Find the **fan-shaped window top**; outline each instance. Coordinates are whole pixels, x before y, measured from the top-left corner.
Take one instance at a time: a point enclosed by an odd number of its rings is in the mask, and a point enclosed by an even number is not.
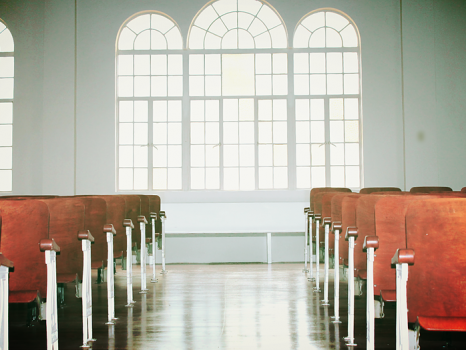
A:
[[[219,0],[213,2],[202,10],[195,19],[191,28],[188,41],[190,49],[252,49],[275,48],[287,48],[287,36],[285,27],[282,20],[278,14],[267,4],[257,0]]]
[[[7,27],[0,21],[0,52],[13,52],[14,50],[14,42],[11,33]]]
[[[306,17],[300,22],[296,29],[293,44],[295,48],[318,48],[359,47],[358,35],[354,26],[350,21],[339,13],[326,11],[317,12]]]
[[[121,31],[118,40],[118,50],[149,50],[182,49],[182,38],[180,30],[170,18],[161,14],[155,13],[150,14],[144,14],[134,18],[127,22]]]

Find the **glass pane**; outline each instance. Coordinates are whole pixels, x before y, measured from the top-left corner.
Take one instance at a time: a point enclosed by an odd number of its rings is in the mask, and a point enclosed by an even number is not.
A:
[[[237,168],[228,168],[224,169],[224,189],[227,190],[238,190],[239,188],[239,169]]]
[[[134,58],[134,75],[150,75],[151,73],[151,59],[150,55],[135,55]]]
[[[273,78],[273,94],[276,95],[287,95],[288,91],[288,82],[287,75],[274,75]]]
[[[205,178],[205,169],[203,168],[191,168],[191,189],[204,189],[205,187],[205,182],[204,184]]]
[[[299,143],[309,143],[310,141],[310,122],[306,121],[299,121],[301,122],[296,122],[296,142]]]
[[[345,99],[345,119],[347,120],[351,119],[356,120],[354,119],[359,119],[359,102],[357,98],[347,98],[349,99]]]
[[[354,28],[352,25],[350,25],[340,32],[341,36],[343,39],[343,46],[346,47],[357,47],[358,45],[358,37]]]
[[[324,143],[325,141],[325,129],[324,122],[322,121],[312,121],[311,124],[311,142],[316,143]]]
[[[294,89],[295,95],[309,95],[309,76],[307,75],[295,75],[294,78]]]
[[[330,142],[344,142],[343,122],[337,121],[331,121],[330,124]]]
[[[215,168],[207,168],[206,171],[206,189],[220,189],[220,174],[219,169]]]
[[[325,53],[311,53],[310,56],[310,73],[324,73],[326,72],[325,59]]]
[[[148,118],[148,101],[135,101],[134,104],[134,121],[137,122],[147,122]]]
[[[133,169],[131,168],[127,169],[125,168],[120,168],[119,171],[119,189],[122,190],[132,190],[133,188]]]
[[[137,190],[147,190],[148,188],[148,170],[146,169],[145,169],[138,168],[134,169],[134,189]]]
[[[133,48],[133,43],[136,36],[132,31],[125,27],[121,32],[119,37],[118,44],[118,49],[121,50],[132,50]]]
[[[254,87],[254,54],[222,54],[222,87],[223,95],[227,96],[242,95],[254,95],[255,90]]]
[[[237,144],[238,142],[238,122],[224,122],[223,125],[223,143],[226,144]]]
[[[311,95],[324,95],[327,93],[326,90],[326,76],[324,75],[311,75],[310,77],[310,81]]]
[[[354,52],[348,52],[344,53],[344,72],[347,73],[358,73],[359,69],[358,54]]]
[[[0,191],[12,191],[12,171],[10,170],[0,170]]]
[[[295,102],[295,108],[296,120],[309,120],[309,100],[307,99],[296,99]]]
[[[321,48],[325,47],[325,28],[320,28],[313,33],[309,42],[309,47],[314,48]]]
[[[0,38],[0,52],[13,52],[14,50],[14,43],[13,38],[9,29],[5,27],[5,26],[2,22],[0,25],[0,33],[1,31]]]
[[[181,76],[169,76],[168,79],[168,96],[182,96],[183,92],[183,80]]]
[[[216,37],[219,41],[221,37],[223,37],[228,30],[221,19],[217,19],[212,23],[208,29],[212,34],[208,33],[209,36]],[[218,48],[219,44],[217,43],[216,45],[208,46],[206,44],[206,47]],[[208,39],[206,37],[206,43]]]
[[[208,75],[220,75],[221,73],[221,58],[220,54],[208,54],[210,55],[205,55],[205,74]]]
[[[204,55],[198,54],[193,54],[189,55],[189,74],[192,75],[203,75],[204,73]]]
[[[273,100],[273,120],[287,120],[287,101],[284,99],[277,99]]]
[[[153,171],[153,189],[158,189],[162,190],[167,189],[167,169],[159,168],[154,168]]]
[[[358,121],[345,121],[345,142],[358,142],[359,140],[359,132]]]
[[[237,49],[238,47],[238,36],[237,29],[233,29],[228,32],[223,36],[222,41],[222,49]]]
[[[192,146],[191,147],[191,167],[204,167],[205,165],[205,146],[201,145],[194,145]]]
[[[167,77],[165,76],[152,76],[151,79],[151,92],[152,96],[167,96]],[[142,78],[147,79],[147,83],[148,85],[149,78],[144,77]],[[136,80],[139,77],[135,77],[135,83],[136,85]],[[136,92],[136,87],[135,90],[135,96],[138,96]]]
[[[342,53],[336,52],[330,52],[328,53],[327,54],[327,73],[341,73],[343,72]]]
[[[254,143],[254,122],[240,122],[239,129],[239,141],[241,144],[245,144],[250,143],[248,144]]]
[[[206,104],[206,108],[205,115],[206,121],[219,121],[219,101],[217,100],[208,100],[204,103]]]
[[[238,33],[238,48],[243,49],[254,49],[255,47],[255,43],[254,39],[249,32],[248,32],[244,30],[239,30]]]
[[[272,93],[272,76],[270,75],[257,75],[256,78],[256,95],[271,95]]]
[[[216,145],[219,144],[219,123],[217,122],[209,122],[207,123],[206,124],[206,144]]]
[[[261,120],[272,120],[272,101],[270,100],[259,100],[258,103],[258,119]]]
[[[272,72],[272,59],[271,54],[256,54],[256,62],[255,64],[256,74],[271,74]]]
[[[359,74],[345,74],[344,76],[344,80],[345,94],[359,94]]]
[[[274,145],[274,166],[287,166],[287,145]]]
[[[135,123],[134,126],[134,144],[141,145],[147,145],[148,143],[148,125],[145,123]]]
[[[0,103],[0,124],[11,124],[13,121],[13,103],[9,102],[5,102],[7,103]]]
[[[360,187],[360,176],[359,169],[358,165],[353,167],[346,167],[346,187],[350,187],[354,188],[355,187]]]
[[[219,76],[206,76],[205,79],[205,92],[206,96],[220,96],[221,94],[221,77]]]
[[[310,103],[311,111],[311,120],[324,120],[325,113],[324,100],[322,99],[311,99]]]
[[[263,168],[265,167],[260,167],[259,170],[259,188],[262,189],[269,189],[273,188],[273,168],[269,167]]]
[[[190,115],[191,121],[204,121],[204,101],[200,100],[193,100],[195,101],[191,101],[191,112],[190,110],[191,116]]]
[[[168,169],[168,189],[173,190],[181,190],[182,188],[182,169],[178,168],[172,168]]]
[[[348,26],[349,21],[339,14],[332,12],[326,12],[326,25],[333,28],[337,31],[341,31],[347,24]]]
[[[240,99],[239,102],[239,120],[242,121],[254,121],[254,99]]]
[[[133,146],[120,146],[119,149],[119,167],[132,167],[133,165]],[[1,147],[0,150],[1,152]]]
[[[333,95],[339,95],[343,94],[343,83],[342,78],[344,77],[340,74],[330,74],[328,75],[327,76],[327,89],[328,94]]]
[[[255,154],[254,145],[240,145],[239,148],[240,166],[254,166],[255,164],[254,159],[255,161]]]
[[[119,55],[118,58],[118,65],[117,72],[118,70],[118,75],[133,75],[133,56],[131,55]]]
[[[219,154],[220,146],[213,146],[210,145],[206,146],[206,166],[213,166],[218,167],[220,163],[219,160]]]
[[[345,180],[344,167],[342,166],[332,166],[330,170],[331,180],[331,185],[329,186],[336,187],[344,187],[345,185]]]
[[[287,54],[285,53],[276,53],[278,54],[273,54],[273,73],[276,74],[286,74],[287,72]]]
[[[344,165],[344,144],[339,143],[337,144],[332,144],[330,148],[330,164],[333,165]]]
[[[259,122],[258,125],[259,130],[258,131],[258,142],[261,143],[272,143],[272,123],[270,122]]]
[[[121,97],[132,97],[133,95],[133,78],[131,77],[119,77],[118,80],[118,96]],[[0,98],[6,98],[1,96],[1,86],[0,87]],[[1,84],[1,80],[0,79],[0,84]]]
[[[311,170],[311,177],[312,187],[325,187],[326,185],[326,181],[325,168],[323,167],[312,167]]]
[[[345,144],[345,164],[348,165],[359,165],[359,143],[349,143]]]
[[[150,77],[142,76],[135,76],[134,79],[134,97],[145,97],[150,96],[150,87],[151,89]],[[166,77],[152,77],[152,91],[153,95],[157,94],[156,96],[166,96],[166,81]],[[156,93],[159,91],[164,91],[165,94],[160,95]],[[153,79],[157,79],[156,83]],[[158,86],[162,84],[162,87]]]
[[[308,167],[299,167],[295,170],[297,170],[297,188],[304,188],[306,189],[311,187],[310,174],[310,168]]]
[[[12,147],[0,147],[0,169],[11,169],[12,167]]]
[[[342,47],[342,40],[339,33],[333,29],[331,28],[326,28],[326,46],[329,47]]]
[[[274,122],[273,125],[273,142],[276,143],[287,143],[287,123],[285,122]]]
[[[293,40],[293,47],[296,48],[306,48],[308,47],[309,39],[311,33],[301,25],[299,26],[298,26],[295,32]]]
[[[330,99],[329,101],[330,119],[343,119],[343,99]]]
[[[288,175],[287,168],[285,167],[281,167],[279,168],[274,168],[274,188],[277,189],[284,189],[288,187]]]
[[[168,74],[171,75],[182,75],[183,73],[183,64],[182,55],[168,55]]]
[[[167,101],[154,101],[153,104],[153,121],[162,122],[167,121]]]
[[[315,166],[322,166],[326,164],[325,150],[325,146],[322,144],[313,144],[311,145],[312,161],[312,165]]]
[[[239,149],[237,145],[225,145],[223,148],[223,165],[226,166],[238,166],[239,164]]]
[[[223,120],[226,121],[237,121],[239,116],[238,101],[237,99],[224,99],[223,102]]]
[[[312,32],[321,27],[325,26],[325,13],[323,12],[317,12],[305,18],[301,23]]]
[[[294,55],[294,73],[309,73],[309,66],[310,68],[309,61],[309,57],[307,53],[297,53],[295,54]]]
[[[168,163],[167,156],[167,146],[157,145],[157,148],[153,148],[153,166],[156,167],[167,167]]]
[[[148,165],[148,147],[146,146],[135,146],[134,149],[134,167],[147,167]]]
[[[255,41],[256,47],[257,49],[266,48],[271,48],[271,39],[269,31],[255,37]]]
[[[309,144],[299,144],[297,145],[296,146],[296,164],[299,166],[307,166],[311,165],[311,161],[310,146]]]
[[[189,92],[190,96],[204,96],[204,77],[200,76],[190,76],[189,81]]]
[[[181,101],[168,101],[168,121],[181,121],[182,117],[182,106]]]
[[[204,123],[191,123],[191,143],[194,144],[203,144],[204,142]]]
[[[259,161],[259,166],[272,166],[273,164],[273,151],[272,145],[259,145],[258,147]]]
[[[150,21],[151,19],[149,14],[145,14],[140,16],[136,17],[129,22],[127,24],[127,28],[128,27],[134,32],[137,34],[146,29],[150,28]]]
[[[131,123],[120,123],[119,126],[119,144],[133,144],[133,124]],[[2,135],[2,131],[1,131],[3,126],[0,126],[0,140],[4,139],[3,138]]]
[[[182,124],[180,123],[169,123],[168,126],[168,143],[171,144],[181,144],[182,142]]]
[[[206,32],[206,31],[202,29],[195,26],[192,26],[190,33],[189,40],[189,44],[188,44],[190,49],[199,49],[203,48],[204,44],[204,39]]]
[[[255,188],[255,169],[253,168],[240,168],[240,190],[254,190]]]

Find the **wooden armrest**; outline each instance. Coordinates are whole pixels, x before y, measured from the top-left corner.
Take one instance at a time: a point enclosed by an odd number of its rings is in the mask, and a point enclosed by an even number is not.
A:
[[[130,228],[134,229],[134,226],[131,219],[124,219],[123,224],[124,227],[132,227]]]
[[[89,240],[90,242],[94,242],[94,238],[91,234],[89,230],[83,230],[78,232],[78,240]]]
[[[351,227],[347,227],[346,233],[345,236],[345,240],[348,241],[350,237],[354,237],[355,239],[356,240],[358,236],[358,229],[359,228],[350,226]]]
[[[313,217],[314,217],[315,220],[319,220],[319,222],[322,218],[322,214],[320,213],[314,213]]]
[[[391,261],[391,264],[399,264],[406,263],[410,265],[414,265],[414,257],[415,253],[413,249],[397,249],[397,250]]]
[[[9,260],[0,252],[0,266],[4,266],[9,268],[13,268],[14,267],[13,262]]]
[[[60,248],[54,240],[53,238],[51,239],[41,239],[39,243],[39,246],[41,251],[52,250],[56,252],[60,252]]]
[[[331,225],[331,217],[326,217],[324,218],[323,218],[322,222],[322,226],[329,225]]]
[[[146,218],[144,217],[146,216],[140,215],[138,217],[138,222],[146,224],[148,224],[148,222]]]
[[[166,214],[165,211],[160,211],[159,214],[160,217],[162,218],[162,217],[166,218]]]
[[[305,207],[307,208],[304,208],[304,213],[309,213],[310,212],[310,208],[309,207]]]
[[[104,224],[103,230],[105,233],[110,232],[115,236],[116,235],[116,231],[113,225],[111,224],[106,224],[105,226]]]
[[[379,248],[379,241],[378,236],[366,236],[364,240],[363,247],[363,251],[367,251],[367,248],[374,248],[374,250]]]
[[[156,220],[157,220],[157,213],[153,212],[151,212],[150,215],[150,217]]]
[[[341,233],[342,225],[341,221],[335,221],[332,223],[331,230],[333,233],[335,230],[339,230]]]

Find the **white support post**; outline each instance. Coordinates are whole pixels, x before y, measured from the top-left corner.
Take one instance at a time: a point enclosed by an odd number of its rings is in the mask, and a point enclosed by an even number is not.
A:
[[[347,346],[354,346],[358,345],[354,343],[354,247],[355,241],[354,243],[355,238],[353,236],[349,236],[349,251],[348,258],[349,262],[348,269],[348,335],[345,339],[347,342]]]
[[[325,266],[324,273],[324,298],[321,302],[323,306],[328,306],[330,305],[328,297],[329,291],[329,285],[328,287],[329,281],[329,236],[330,222],[327,222],[325,218],[324,220],[325,238],[325,261],[324,268]]]
[[[320,220],[316,218],[316,273],[315,277],[316,287],[314,288],[314,292],[321,292],[320,285],[320,273],[319,244],[320,236],[319,238]]]
[[[138,216],[138,220],[140,225],[141,239],[141,257],[140,261],[141,265],[141,289],[140,293],[143,294],[147,293],[148,289],[147,290],[146,275],[146,226],[148,222],[147,221],[145,217],[141,215],[142,216]]]
[[[13,263],[7,259],[0,253],[0,349],[8,350],[9,344],[9,324],[8,320],[9,300],[9,279],[8,281],[9,268],[13,268]]]
[[[309,208],[304,208],[305,225],[304,238],[304,268],[301,272],[308,273],[309,271],[307,265],[309,257],[308,258],[309,248],[308,240],[309,224],[309,217],[308,219]]]
[[[109,224],[104,226],[104,232],[106,232],[107,238],[107,288],[108,310],[108,321],[105,323],[108,325],[112,325],[116,322],[113,321],[116,320],[115,315],[114,285],[114,278],[113,263],[114,259],[113,248],[113,239],[116,232],[113,225]]]
[[[80,348],[88,349],[92,347],[91,343],[95,341],[92,337],[92,292],[91,269],[91,244],[94,240],[93,236],[91,235],[89,231],[82,231],[78,233],[78,239],[82,240],[83,262],[83,277],[82,286],[83,290],[82,295],[82,305],[83,327],[83,344]]]
[[[45,262],[47,266],[47,291],[46,296],[47,300],[46,307],[46,319],[47,341],[47,350],[58,350],[58,327],[57,304],[57,288],[56,265],[56,252],[60,252],[60,249],[53,239],[42,239],[39,244],[41,251],[45,251]]]
[[[335,255],[334,280],[334,319],[333,323],[341,323],[339,313],[339,248],[340,230],[336,229],[335,229],[335,246],[334,251]]]
[[[156,252],[158,248],[158,244],[156,240],[155,231],[155,227],[157,218],[157,214],[155,213],[151,213],[152,231],[152,258],[153,256],[152,263],[152,274],[151,283],[157,283],[158,281],[157,277],[156,276]]]
[[[315,281],[313,267],[313,255],[312,228],[312,212],[309,211],[307,215],[308,231],[309,236],[308,237],[308,245],[307,250],[308,248],[309,264],[309,274],[308,281],[313,282]]]
[[[271,233],[267,233],[267,262],[268,264],[272,264],[272,244]]]
[[[131,219],[124,219],[124,226],[126,227],[127,247],[127,260],[126,258],[127,264],[126,268],[127,276],[127,302],[126,307],[132,307],[135,302],[133,299],[132,273],[132,229],[135,227],[132,223]]]
[[[166,216],[164,211],[160,211],[159,215],[160,215],[162,226],[162,230],[161,228],[162,234],[162,269],[161,274],[166,274],[167,272],[167,270],[165,268],[165,222]]]
[[[366,284],[367,288],[366,311],[366,350],[375,350],[375,321],[374,298],[374,278],[373,274],[374,252],[374,248],[371,247],[366,249],[367,255],[367,282]]]
[[[408,319],[407,312],[408,314],[407,301],[407,291],[408,269],[408,265],[406,262],[401,264],[396,264],[396,299],[397,297],[396,306],[396,350],[409,350],[409,342]]]

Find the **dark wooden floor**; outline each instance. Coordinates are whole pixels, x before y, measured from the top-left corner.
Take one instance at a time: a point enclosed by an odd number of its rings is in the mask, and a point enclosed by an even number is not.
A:
[[[116,315],[119,319],[113,327],[105,325],[107,315],[106,284],[93,284],[93,332],[96,339],[92,349],[200,349],[204,350],[215,349],[347,349],[342,337],[347,335],[347,304],[346,282],[341,285],[341,307],[342,323],[338,325],[332,324],[330,318],[333,314],[333,301],[330,307],[321,307],[319,301],[323,295],[312,292],[312,286],[303,273],[301,264],[239,264],[233,265],[168,265],[169,274],[165,275],[158,274],[159,282],[155,284],[148,283],[149,293],[138,294],[140,279],[139,266],[135,266],[134,281],[134,308],[126,308],[126,273],[117,267],[115,292],[116,298]],[[36,321],[33,327],[26,327],[26,307],[14,305],[10,307],[10,349],[46,349],[45,321]],[[82,325],[81,300],[74,297],[73,285],[66,288],[66,306],[59,310],[59,349],[78,349],[82,344]],[[466,342],[464,334],[421,332],[421,349],[466,349]],[[376,320],[376,349],[395,349],[395,305],[386,307],[385,318]],[[357,349],[365,349],[365,298],[356,299],[356,318],[355,333]],[[330,300],[333,298],[333,281],[330,285]]]

